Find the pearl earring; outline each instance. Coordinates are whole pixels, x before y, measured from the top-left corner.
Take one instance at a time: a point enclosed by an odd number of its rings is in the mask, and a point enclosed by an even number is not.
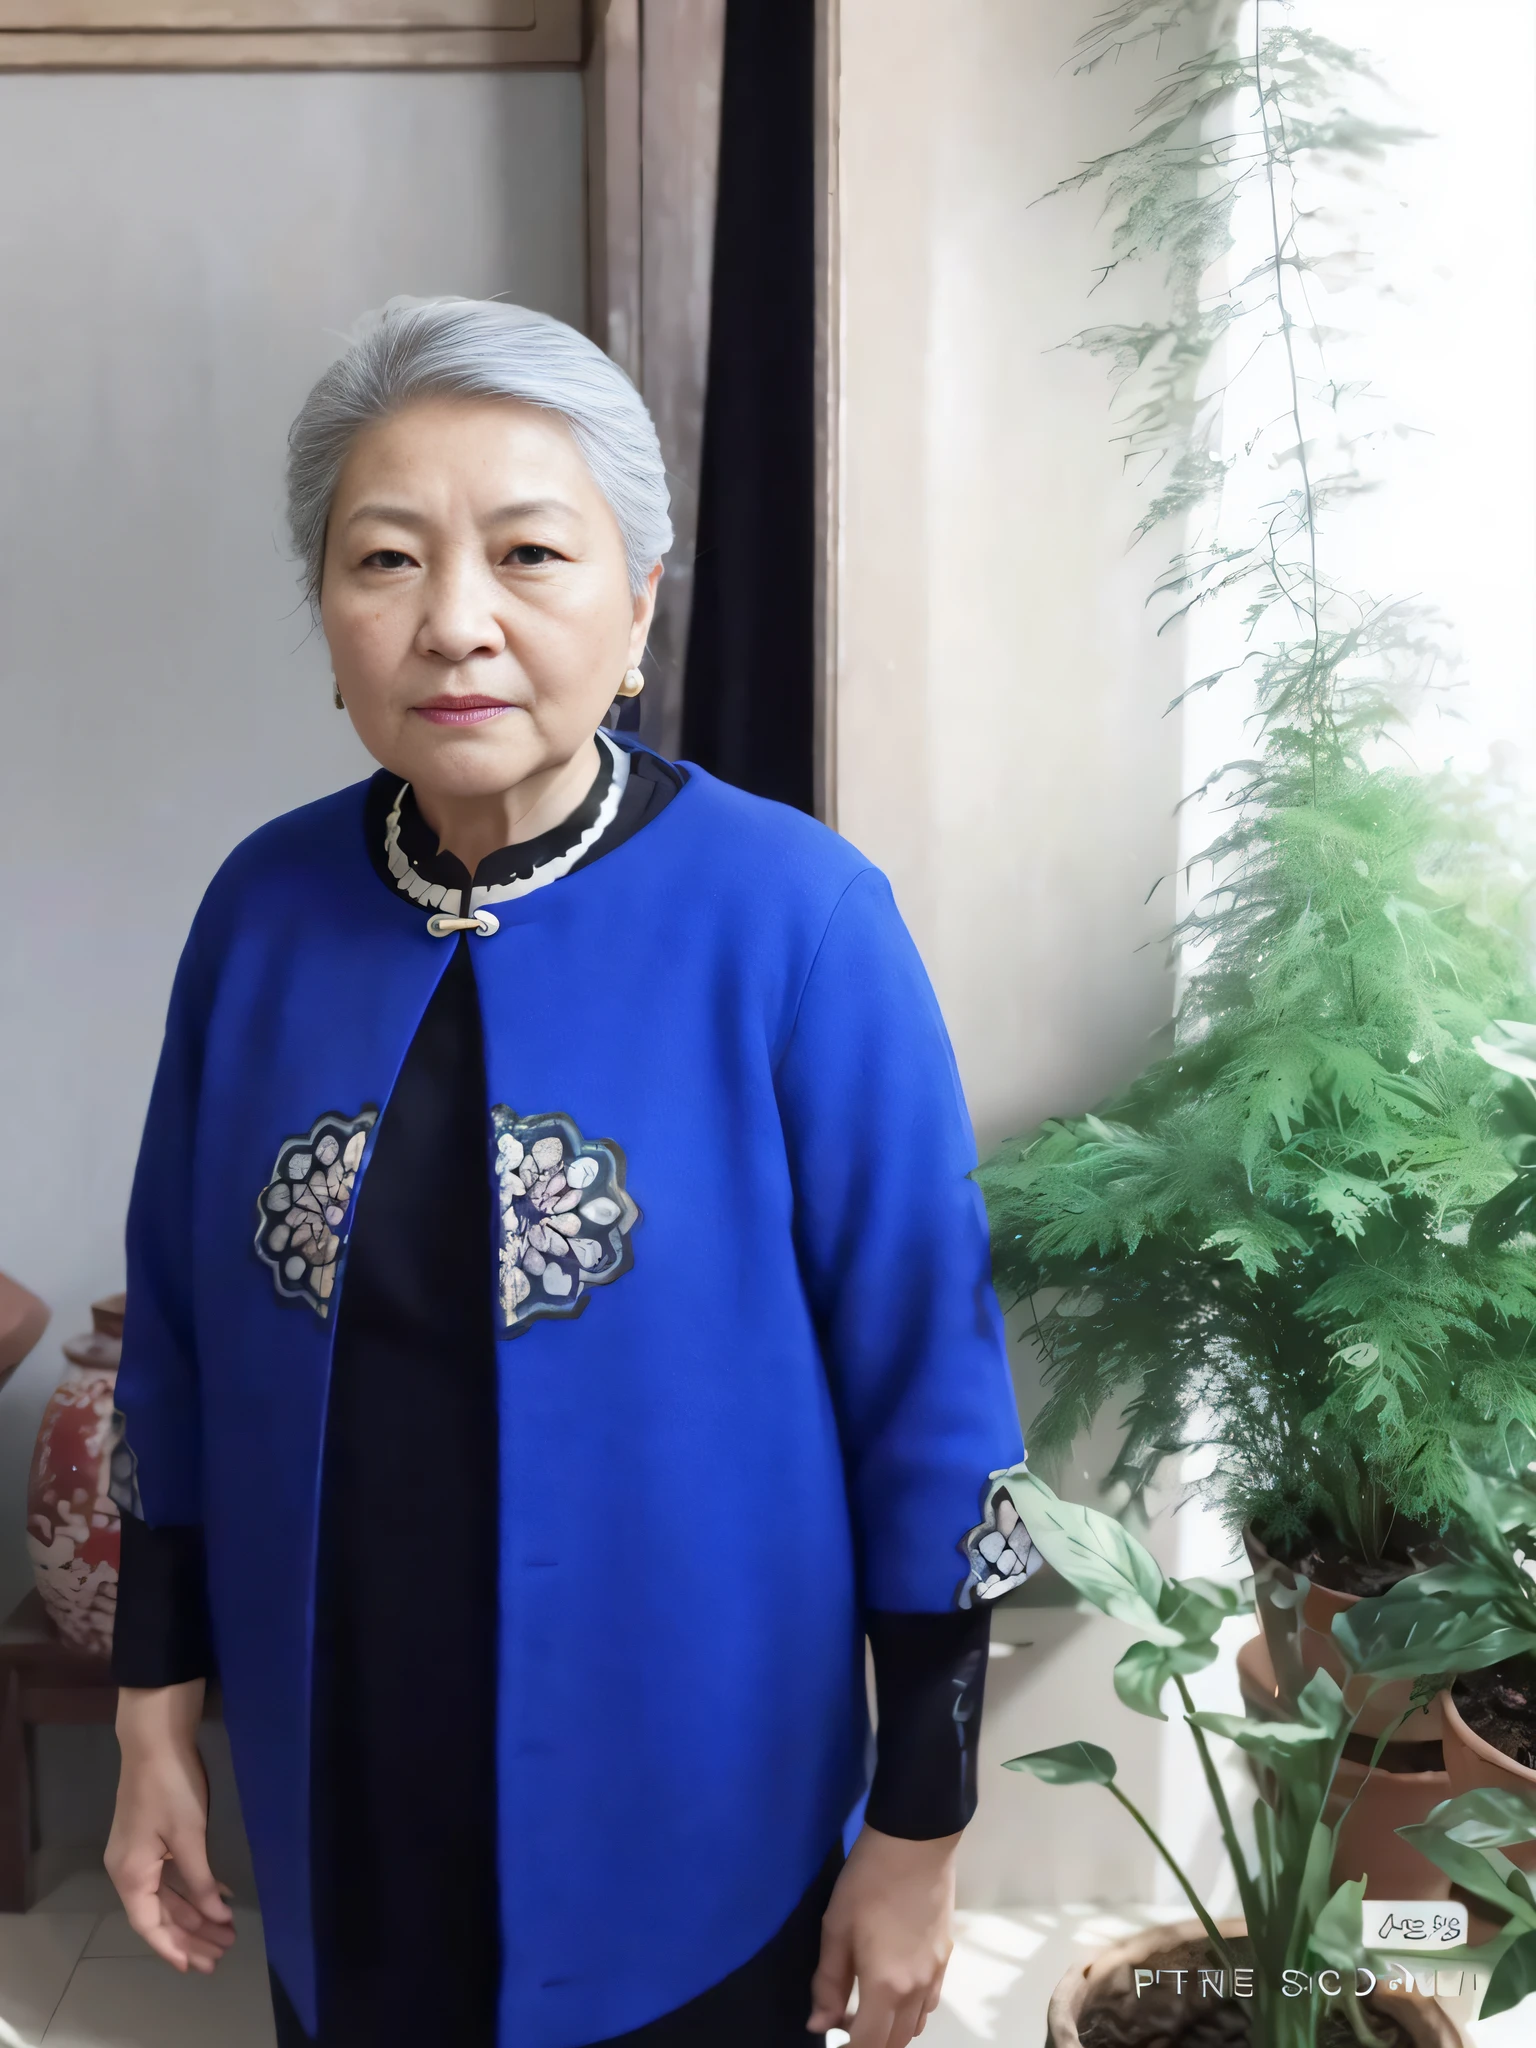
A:
[[[632,667],[627,670],[623,681],[619,687],[618,695],[627,698],[638,696],[644,688],[645,679],[639,667]]]

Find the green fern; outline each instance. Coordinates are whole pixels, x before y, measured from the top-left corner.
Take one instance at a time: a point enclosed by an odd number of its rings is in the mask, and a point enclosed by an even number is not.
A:
[[[1359,55],[1289,25],[1282,0],[1260,0],[1255,43],[1244,51],[1219,32],[1236,11],[1199,0],[1124,0],[1085,42],[1082,69],[1137,38],[1203,24],[1215,42],[1180,64],[1145,109],[1138,138],[1065,182],[1106,188],[1113,261],[1156,260],[1171,310],[1157,322],[1090,329],[1078,338],[1121,378],[1126,453],[1147,463],[1152,496],[1141,532],[1190,515],[1229,485],[1217,435],[1222,392],[1203,389],[1217,344],[1285,351],[1290,412],[1239,459],[1290,472],[1245,536],[1195,539],[1176,553],[1153,589],[1174,620],[1205,604],[1235,612],[1233,661],[1192,688],[1218,688],[1240,670],[1256,695],[1255,757],[1220,771],[1228,825],[1207,852],[1214,888],[1174,934],[1188,973],[1171,1051],[1094,1114],[1056,1120],[998,1152],[979,1172],[993,1220],[995,1269],[1006,1292],[1033,1305],[1049,1396],[1030,1436],[1035,1455],[1058,1458],[1107,1402],[1123,1400],[1124,1437],[1111,1478],[1143,1489],[1164,1459],[1203,1445],[1218,1452],[1210,1488],[1233,1523],[1253,1519],[1282,1547],[1321,1530],[1379,1556],[1397,1516],[1441,1524],[1458,1505],[1465,1467],[1513,1428],[1536,1429],[1536,1241],[1525,1227],[1492,1228],[1514,1199],[1505,1081],[1473,1045],[1501,1020],[1536,1017],[1523,925],[1526,876],[1485,790],[1390,764],[1386,746],[1445,671],[1434,618],[1334,587],[1318,563],[1324,513],[1361,489],[1360,442],[1295,299],[1315,258],[1301,244],[1295,182],[1308,163],[1375,162],[1413,131],[1363,118],[1352,102],[1370,72]],[[1270,198],[1274,240],[1265,271],[1205,297],[1209,266],[1228,249],[1235,196],[1255,180]]]

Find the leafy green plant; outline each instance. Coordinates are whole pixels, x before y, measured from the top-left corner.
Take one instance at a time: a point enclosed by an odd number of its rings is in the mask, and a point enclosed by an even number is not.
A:
[[[1512,1791],[1480,1789],[1439,1804],[1423,1823],[1398,1829],[1401,1835],[1466,1891],[1509,1918],[1502,1934],[1480,1949],[1459,1950],[1451,1960],[1481,1962],[1492,1967],[1478,2016],[1487,2019],[1511,2008],[1536,1991],[1536,1899],[1527,1874],[1501,1853],[1504,1848],[1536,1842],[1536,1803]]]
[[[1498,819],[1462,781],[1416,773],[1392,752],[1445,665],[1435,622],[1416,606],[1341,588],[1325,566],[1326,516],[1367,490],[1378,424],[1359,422],[1363,396],[1333,377],[1307,290],[1314,274],[1355,251],[1322,242],[1328,209],[1304,204],[1307,180],[1377,165],[1412,132],[1359,111],[1373,78],[1362,56],[1294,24],[1286,0],[1257,0],[1252,44],[1235,42],[1237,11],[1216,0],[1126,0],[1102,18],[1081,55],[1088,69],[1134,38],[1200,27],[1203,40],[1148,101],[1133,141],[1086,166],[1059,189],[1099,186],[1111,224],[1108,272],[1140,260],[1161,268],[1167,308],[1151,321],[1094,326],[1077,338],[1121,376],[1122,446],[1148,473],[1144,534],[1175,520],[1185,536],[1152,590],[1174,621],[1207,608],[1230,625],[1231,658],[1191,688],[1251,689],[1253,752],[1212,779],[1224,821],[1206,852],[1213,884],[1172,935],[1185,986],[1168,1052],[1093,1114],[1061,1117],[1001,1149],[978,1173],[993,1217],[995,1270],[1006,1293],[1032,1305],[1049,1397],[1030,1434],[1036,1459],[1057,1458],[1112,1398],[1123,1401],[1124,1437],[1112,1478],[1141,1490],[1164,1459],[1204,1444],[1216,1450],[1210,1487],[1231,1523],[1250,1521],[1284,1554],[1320,1533],[1378,1560],[1402,1515],[1438,1527],[1458,1509],[1465,1459],[1494,1460],[1505,1428],[1536,1424],[1536,1258],[1526,1221],[1535,1184],[1506,1155],[1501,1092],[1475,1042],[1496,1036],[1493,1020],[1536,1016],[1523,927],[1524,870]],[[1259,363],[1278,371],[1279,406],[1232,454],[1223,453],[1222,409]],[[1269,248],[1251,273],[1223,280],[1235,206],[1258,206]]]
[[[1461,1509],[1446,1539],[1447,1561],[1404,1579],[1386,1595],[1363,1601],[1335,1620],[1334,1633],[1348,1659],[1385,1677],[1423,1677],[1423,1685],[1448,1684],[1455,1676],[1536,1653],[1536,1481],[1527,1467],[1495,1478],[1470,1470],[1463,1475]]]
[[[1503,1471],[1464,1473],[1460,1512],[1445,1541],[1449,1559],[1334,1618],[1333,1632],[1347,1660],[1384,1678],[1416,1677],[1421,1696],[1448,1684],[1459,1674],[1536,1656],[1536,1477],[1530,1456],[1536,1445],[1517,1439]],[[1536,1842],[1536,1801],[1513,1789],[1483,1788],[1440,1804],[1421,1823],[1398,1831],[1463,1889],[1508,1919],[1491,1957],[1492,1973],[1482,2010],[1485,2017],[1506,2010],[1536,1991],[1536,1896],[1528,1875],[1499,1851]]]
[[[1473,1041],[1482,1059],[1500,1073],[1499,1090],[1502,1105],[1496,1127],[1504,1140],[1504,1154],[1514,1173],[1502,1190],[1479,1209],[1472,1225],[1478,1245],[1487,1248],[1536,1238],[1536,1027],[1503,1018],[1496,1023],[1494,1036]]]
[[[1115,1518],[1062,1500],[1022,1466],[994,1476],[993,1506],[1006,1493],[1046,1561],[1091,1605],[1144,1633],[1115,1666],[1115,1692],[1132,1711],[1166,1720],[1161,1700],[1171,1684],[1193,1741],[1242,1905],[1247,1932],[1241,1945],[1228,1938],[1157,1830],[1119,1781],[1117,1761],[1106,1748],[1080,1739],[1013,1759],[1007,1766],[1055,1785],[1093,1785],[1107,1790],[1140,1827],[1187,1897],[1223,1971],[1250,1970],[1252,2048],[1316,2048],[1329,2013],[1341,2013],[1362,2044],[1378,2039],[1358,1998],[1328,1996],[1317,1980],[1331,1968],[1353,1989],[1357,1967],[1392,1968],[1386,1958],[1367,1954],[1362,1939],[1363,1879],[1333,1886],[1330,1873],[1343,1812],[1327,1818],[1334,1782],[1357,1718],[1326,1671],[1315,1674],[1298,1697],[1295,1720],[1260,1721],[1197,1710],[1186,1680],[1217,1657],[1217,1631],[1241,1606],[1234,1588],[1201,1579],[1173,1580]],[[1520,1946],[1536,1915],[1524,1878],[1506,1859],[1484,1851],[1536,1837],[1536,1807],[1506,1812],[1476,1794],[1473,1801],[1448,1802],[1421,1828],[1403,1831],[1444,1868],[1477,1861],[1479,1897],[1497,1897],[1516,1917],[1513,1931],[1487,1950],[1445,1950],[1439,1959],[1496,1966],[1483,2009],[1488,2015],[1524,1997],[1536,1948]],[[1252,1848],[1244,1845],[1212,1753],[1211,1737],[1233,1743],[1266,1774],[1273,1803],[1254,1802]],[[1367,1661],[1356,1670],[1378,1677]]]

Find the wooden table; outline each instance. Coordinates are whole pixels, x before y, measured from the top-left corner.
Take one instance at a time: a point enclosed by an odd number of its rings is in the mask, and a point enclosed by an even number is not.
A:
[[[38,1845],[34,1729],[41,1724],[113,1724],[117,1693],[106,1661],[65,1644],[49,1620],[37,1590],[30,1591],[0,1628],[0,1913],[26,1910],[30,1856]]]

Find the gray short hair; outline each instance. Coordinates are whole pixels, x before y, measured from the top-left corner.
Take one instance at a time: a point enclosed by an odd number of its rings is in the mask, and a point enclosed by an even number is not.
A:
[[[312,601],[318,602],[329,514],[342,464],[359,429],[419,398],[444,395],[509,398],[559,412],[615,516],[623,538],[631,587],[636,593],[672,543],[668,485],[654,423],[638,392],[619,367],[588,338],[553,317],[501,302],[447,297],[432,299],[397,298],[356,324],[351,345],[314,386],[290,431],[287,479],[289,527]]]

